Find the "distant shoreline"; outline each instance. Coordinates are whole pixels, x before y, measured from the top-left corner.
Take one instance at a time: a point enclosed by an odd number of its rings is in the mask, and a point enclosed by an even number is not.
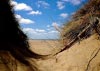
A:
[[[31,40],[61,40],[59,39],[28,39]]]

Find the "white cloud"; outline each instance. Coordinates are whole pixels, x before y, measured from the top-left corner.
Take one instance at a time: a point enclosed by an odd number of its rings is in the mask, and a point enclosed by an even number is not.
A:
[[[47,28],[51,27],[49,26],[51,25],[47,25]]]
[[[52,34],[56,33],[60,33],[58,31],[52,30],[53,31],[49,31],[48,33],[52,33]]]
[[[71,0],[73,1],[70,0],[73,5],[77,5],[81,4],[82,1],[80,0]]]
[[[60,10],[65,8],[64,2],[60,1],[58,1],[57,4],[58,9],[60,9]]]
[[[42,29],[36,29],[36,32],[41,33],[45,33],[46,31]]]
[[[24,28],[23,31],[27,33],[33,33],[37,34],[42,33],[46,33],[46,30],[42,29],[36,29],[28,28]]]
[[[63,1],[72,3],[73,5],[77,5],[81,4],[82,0],[61,0]]]
[[[46,35],[45,37],[46,32],[42,31],[44,30],[39,29],[27,28],[23,28],[23,31],[27,34],[30,39],[46,39]]]
[[[20,21],[20,23],[27,24],[35,23],[31,20],[29,19],[26,19],[22,18]]]
[[[68,14],[67,13],[63,13],[59,15],[62,17],[65,18],[69,17],[68,16]]]
[[[17,4],[17,2],[13,1],[11,1],[11,5],[12,5],[16,6]]]
[[[23,17],[19,16],[21,15],[15,14],[15,16],[17,19],[21,19]]]
[[[74,5],[78,5],[82,3],[84,0],[59,0],[61,1],[57,1],[57,5],[58,9],[62,10],[63,9],[65,8],[65,4],[69,2],[70,3]]]
[[[12,2],[10,3],[14,5],[14,9],[17,11],[23,10],[27,11],[31,11],[33,9],[31,7],[24,3],[18,3],[14,1],[10,1]]]
[[[52,26],[59,26],[59,24],[55,22],[54,23],[53,21]]]
[[[14,16],[18,19],[19,23],[24,24],[28,24],[35,23],[35,22],[29,19],[26,19],[17,14]]]
[[[32,8],[24,3],[19,3],[21,4],[18,4],[14,7],[16,11],[17,10],[26,10],[27,11],[32,10]]]
[[[37,4],[38,7],[40,7],[43,6],[41,7],[48,8],[50,6],[47,2],[43,1],[38,1]]]
[[[29,13],[27,14],[34,15],[41,15],[43,13],[41,12],[37,10],[38,11],[32,11]]]
[[[57,31],[53,30],[47,31],[43,29],[39,29],[27,28],[23,28],[23,31],[27,34],[30,39],[58,39],[60,37],[58,36],[59,34]]]
[[[32,34],[36,34],[37,33],[34,29],[30,28],[23,28],[23,31],[28,34],[28,33]]]

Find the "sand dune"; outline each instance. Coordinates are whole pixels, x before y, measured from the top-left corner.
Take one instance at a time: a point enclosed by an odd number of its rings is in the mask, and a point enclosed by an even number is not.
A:
[[[87,65],[89,62],[89,60],[94,57],[94,60],[91,60],[90,65],[88,69],[88,71],[100,71],[100,51],[96,56],[95,58],[94,55],[95,57],[96,52],[97,52],[100,47],[100,40],[98,40],[98,36],[96,35],[97,34],[93,35],[89,38],[81,41],[80,43],[78,42],[69,49],[61,53],[54,57],[44,60],[38,60],[37,63],[38,64],[41,71],[86,71]],[[56,46],[58,43],[58,40],[57,42],[55,41],[45,41],[50,43],[48,44],[51,44],[52,46],[53,47],[49,47],[47,44],[47,43],[44,43],[42,39],[41,41],[30,41],[32,49],[38,53],[44,54],[48,54],[53,52],[53,48],[56,48],[54,47],[53,46]],[[55,42],[57,43],[57,44],[52,43]]]

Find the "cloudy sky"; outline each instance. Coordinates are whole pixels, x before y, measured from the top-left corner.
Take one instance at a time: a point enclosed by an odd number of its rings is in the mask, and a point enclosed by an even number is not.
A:
[[[56,30],[57,26],[60,27],[68,20],[69,20],[71,15],[75,13],[75,11],[79,9],[83,4],[84,3],[87,1],[83,0],[15,0],[11,2],[14,5],[15,15],[18,20],[23,31],[27,34],[29,38],[34,39],[58,39],[59,37],[59,32]],[[53,27],[55,26],[56,28]]]

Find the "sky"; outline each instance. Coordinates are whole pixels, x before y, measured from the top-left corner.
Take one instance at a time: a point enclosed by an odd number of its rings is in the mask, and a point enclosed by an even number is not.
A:
[[[64,25],[63,24],[69,20],[70,20],[71,16],[87,1],[85,0],[15,0],[11,1],[11,4],[14,5],[15,16],[19,23],[21,27],[21,28],[27,35],[30,39],[58,39],[60,38],[60,34],[59,29],[60,28]]]

